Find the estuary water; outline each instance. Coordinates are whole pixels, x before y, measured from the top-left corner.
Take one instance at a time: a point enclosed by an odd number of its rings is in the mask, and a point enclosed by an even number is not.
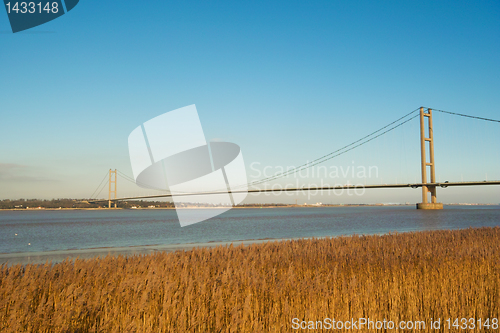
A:
[[[359,234],[380,234],[394,231],[401,232],[443,229],[458,229],[472,227],[486,227],[500,226],[500,206],[445,206],[444,210],[436,211],[416,210],[414,206],[373,207],[328,207],[258,208],[239,208],[233,209],[207,221],[184,227],[180,227],[175,210],[157,209],[125,210],[76,210],[0,211],[0,253],[34,252],[47,251],[167,244],[178,244],[239,241],[245,240],[296,238],[333,236]]]

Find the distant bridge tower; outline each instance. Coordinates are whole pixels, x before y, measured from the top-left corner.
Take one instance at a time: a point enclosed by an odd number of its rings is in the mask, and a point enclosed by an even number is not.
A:
[[[109,183],[108,202],[108,207],[111,208],[112,203],[111,199],[117,199],[117,173],[116,168],[113,172],[110,168],[109,173]],[[117,201],[115,200],[114,202],[114,206],[116,209],[117,205]],[[114,177],[111,176],[114,175]]]
[[[420,132],[421,154],[422,191],[422,202],[417,204],[417,209],[443,209],[443,204],[437,202],[436,191],[436,185],[425,185],[428,184],[427,169],[428,165],[430,168],[430,183],[435,184],[435,172],[434,149],[433,132],[432,113],[432,109],[427,109],[427,112],[424,112],[424,108],[420,107]],[[427,163],[426,148],[426,142],[429,142],[429,149],[430,161]],[[425,118],[428,118],[428,137],[426,137],[425,128]],[[431,202],[429,202],[428,197],[429,191],[431,195]]]

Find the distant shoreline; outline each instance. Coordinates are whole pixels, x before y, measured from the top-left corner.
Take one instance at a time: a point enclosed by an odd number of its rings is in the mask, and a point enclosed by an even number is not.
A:
[[[337,208],[350,207],[390,207],[411,206],[415,206],[415,203],[407,204],[383,204],[345,204],[341,205],[333,204],[327,204],[317,205],[313,204],[307,205],[273,205],[251,206],[240,206],[232,207],[232,209],[252,209],[275,208],[329,208],[333,207]],[[108,208],[50,208],[12,208],[0,209],[0,211],[58,211],[63,210],[67,211],[80,210],[91,210],[106,211],[111,210]],[[200,207],[194,206],[192,207],[183,207],[179,208],[171,207],[156,207],[152,208],[148,207],[128,208],[110,208],[113,210],[164,210],[187,209],[223,209],[229,207]],[[445,202],[444,206],[495,206],[500,204],[494,203],[454,203],[446,204]]]

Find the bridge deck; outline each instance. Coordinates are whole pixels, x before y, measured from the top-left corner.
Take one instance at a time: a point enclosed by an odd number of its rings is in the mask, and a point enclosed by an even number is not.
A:
[[[418,188],[424,186],[431,187],[433,186],[445,188],[451,186],[468,186],[491,185],[500,185],[500,181],[468,181],[466,182],[444,182],[430,183],[396,184],[356,185],[345,185],[321,187],[312,187],[292,188],[262,189],[250,189],[246,191],[243,190],[231,191],[231,193],[258,193],[281,192],[317,191],[340,190],[342,189],[347,190],[363,189],[386,188]],[[226,192],[217,192],[184,193],[171,193],[165,194],[118,198],[109,200],[108,199],[88,201],[92,203],[104,201],[116,201],[153,198],[180,196],[207,195],[227,193]]]

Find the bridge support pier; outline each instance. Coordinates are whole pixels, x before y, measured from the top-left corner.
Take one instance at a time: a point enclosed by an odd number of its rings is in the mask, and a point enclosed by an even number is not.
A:
[[[417,203],[417,209],[430,210],[443,209],[443,204],[441,203]]]
[[[435,183],[435,165],[434,156],[433,133],[432,114],[432,110],[428,109],[425,113],[423,106],[420,109],[420,131],[421,153],[422,190],[422,202],[417,204],[416,208],[430,210],[439,209],[443,209],[443,204],[437,202],[436,190],[436,186],[427,186],[427,166],[430,166],[430,183]],[[425,117],[428,117],[428,128],[429,136],[426,138],[425,131]],[[427,163],[426,148],[426,142],[429,142],[429,155],[430,161]],[[428,193],[431,193],[431,201],[429,204]]]

